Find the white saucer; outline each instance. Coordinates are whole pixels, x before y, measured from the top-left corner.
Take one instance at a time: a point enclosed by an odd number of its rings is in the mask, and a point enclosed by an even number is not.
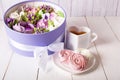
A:
[[[67,67],[63,64],[61,63],[57,53],[55,53],[53,57],[53,61],[55,65],[63,70],[64,70],[73,74],[79,74],[87,71],[91,69],[95,64],[96,60],[95,56],[91,53],[88,54],[91,54],[92,57],[90,58],[85,69],[81,71],[82,70],[75,70]],[[88,51],[88,50],[87,49],[87,51]]]

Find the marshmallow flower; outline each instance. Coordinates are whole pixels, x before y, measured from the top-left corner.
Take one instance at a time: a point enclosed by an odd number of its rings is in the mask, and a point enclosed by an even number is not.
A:
[[[69,68],[70,68],[74,70],[81,70],[81,71],[85,69],[86,65],[87,65],[88,59],[86,59],[86,57],[81,54],[73,52],[74,51],[68,50],[61,50],[58,54],[60,62],[64,65],[68,67]]]

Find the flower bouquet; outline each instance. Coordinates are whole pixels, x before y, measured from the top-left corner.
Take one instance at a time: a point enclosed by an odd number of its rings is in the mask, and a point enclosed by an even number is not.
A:
[[[4,16],[4,21],[6,25],[6,31],[9,38],[10,44],[10,45],[14,51],[23,55],[28,56],[33,56],[33,52],[36,47],[44,47],[49,45],[55,42],[59,42],[63,41],[64,37],[65,28],[66,16],[64,10],[60,7],[55,4],[51,3],[52,2],[42,1],[27,1],[16,4],[7,10]],[[47,54],[51,54],[50,52]]]

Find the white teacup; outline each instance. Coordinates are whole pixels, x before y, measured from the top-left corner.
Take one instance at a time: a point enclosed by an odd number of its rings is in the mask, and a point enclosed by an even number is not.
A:
[[[88,48],[90,44],[90,43],[94,42],[97,38],[97,34],[96,33],[92,33],[90,29],[91,28],[85,27],[73,27],[75,26],[71,27],[67,30],[66,44],[66,46],[68,49],[75,50],[79,48]]]

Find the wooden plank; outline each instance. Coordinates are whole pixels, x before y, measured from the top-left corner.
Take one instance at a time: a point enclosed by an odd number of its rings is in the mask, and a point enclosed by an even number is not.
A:
[[[15,52],[14,55],[11,57],[11,53],[13,53],[13,51],[9,48],[8,43],[7,37],[5,33],[3,22],[0,22],[0,29],[3,29],[1,30],[0,31],[0,80],[27,80],[25,79],[32,80],[36,80],[37,74],[37,69],[34,58],[25,57],[17,54]],[[9,59],[11,58],[11,60]]]
[[[47,72],[39,71],[39,75],[38,80],[72,80],[71,75],[71,74],[61,69],[52,62],[53,63],[49,63],[49,67],[51,67],[53,68],[50,68]],[[52,65],[53,66],[51,66],[51,65]]]
[[[98,33],[99,38],[96,42],[95,41],[96,45],[99,55],[100,55],[103,66],[107,79],[108,80],[119,80],[120,78],[119,74],[120,72],[120,63],[119,65],[120,57],[119,59],[120,53],[119,55],[120,51],[120,45],[118,41],[114,35],[114,34],[110,27],[106,21],[103,17],[97,17],[99,18],[95,17],[87,17],[87,20],[90,27],[93,31],[96,31],[97,35]]]
[[[71,12],[72,10],[71,15],[73,17],[83,16],[85,13],[86,5],[85,1],[86,2],[85,0],[72,0],[72,9]]]
[[[87,26],[86,22],[84,18],[85,17],[68,17],[67,20],[67,28],[71,26],[77,26],[78,27],[83,26]]]
[[[100,0],[94,0],[93,4],[94,2],[93,7],[93,16],[99,16],[100,14]]]
[[[100,79],[105,80],[106,80],[106,78],[103,70],[99,56],[97,53],[97,52],[93,44],[92,44],[90,49],[89,49],[91,52],[92,53],[95,55],[96,55],[97,60],[96,67],[95,65],[91,70],[79,75],[72,75],[72,79],[73,78],[72,80],[89,80],[87,79],[94,80],[92,79],[102,80]],[[73,18],[68,18],[68,26],[67,27],[71,26],[75,26],[74,25],[79,27],[83,26],[87,26],[87,23],[84,17],[76,18],[78,17],[71,17]],[[99,64],[97,64],[98,63],[99,61]]]
[[[111,28],[118,40],[120,41],[120,29],[119,31],[120,27],[120,17],[106,17],[107,20],[109,25],[110,25]]]
[[[2,1],[0,0],[0,20],[2,20]]]
[[[71,7],[72,9],[71,4],[71,0],[63,0],[65,1],[61,0],[59,1],[59,5],[63,7],[66,12],[67,16],[70,17],[71,15]]]
[[[117,16],[120,16],[120,0],[118,0],[117,12]]]
[[[100,16],[105,16],[106,14],[107,2],[109,0],[100,0],[100,4],[99,2],[100,6]]]
[[[107,16],[115,16],[116,14],[117,5],[119,0],[108,0],[107,4],[106,15]]]
[[[88,16],[92,16],[93,14],[93,4],[94,0],[87,0],[86,3],[86,12],[85,10],[86,14],[84,15]]]
[[[9,46],[8,43],[7,35],[6,35],[3,23],[3,21],[0,21],[0,80],[2,80],[3,79],[5,74],[7,70],[8,64],[9,64],[12,52],[12,51]]]
[[[36,80],[37,76],[37,71],[38,67],[37,69],[35,62],[36,63],[34,58],[26,57],[22,56],[18,54],[14,53],[11,61],[7,72],[5,76],[4,80]]]
[[[73,80],[89,80],[87,79],[92,80],[107,80],[103,70],[102,67],[101,62],[101,58],[99,57],[99,53],[98,55],[96,48],[95,50],[95,47],[93,47],[89,49],[92,54],[94,54],[97,60],[95,65],[91,70],[87,71],[84,73],[77,75],[73,75]],[[93,44],[92,46],[94,46]]]
[[[94,2],[93,7],[93,16],[105,16],[106,14],[106,9],[108,4],[106,4],[110,1],[106,0],[94,0],[93,4]]]

